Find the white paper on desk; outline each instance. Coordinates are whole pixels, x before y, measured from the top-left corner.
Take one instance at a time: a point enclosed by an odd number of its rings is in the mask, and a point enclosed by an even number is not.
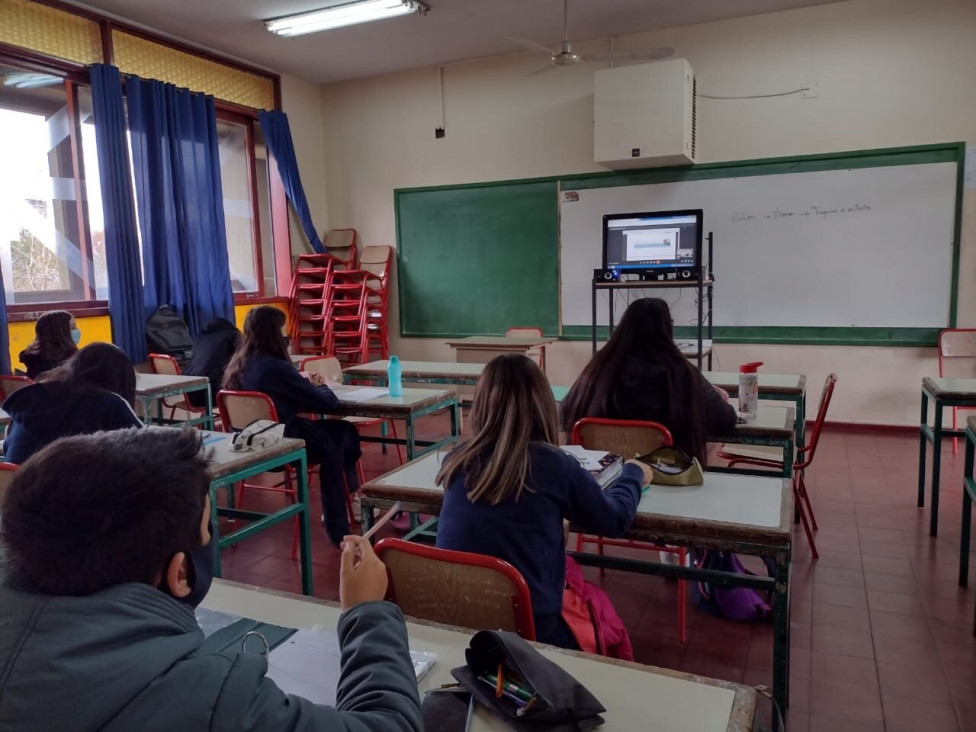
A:
[[[314,630],[299,630],[269,654],[267,675],[285,692],[308,699],[316,704],[334,706],[336,702],[337,686],[340,675],[340,652],[338,638],[334,631],[312,629]],[[438,657],[436,653],[410,651],[418,683],[433,666]]]
[[[367,401],[388,395],[388,389],[379,387],[362,387],[356,389],[337,391],[336,394],[340,401],[358,403]]]
[[[605,467],[599,462],[609,454],[607,451],[595,450],[588,450],[578,445],[563,445],[560,449],[576,458],[579,461],[583,468],[589,471],[600,471]]]

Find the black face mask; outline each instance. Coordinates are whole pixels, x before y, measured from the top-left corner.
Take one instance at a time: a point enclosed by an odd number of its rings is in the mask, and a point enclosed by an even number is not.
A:
[[[190,606],[194,609],[200,605],[207,595],[212,584],[217,557],[217,542],[214,540],[212,526],[208,528],[211,537],[210,541],[205,545],[199,547],[187,555],[190,559],[188,581],[192,590],[187,596],[175,599]],[[164,585],[161,589],[169,594]]]

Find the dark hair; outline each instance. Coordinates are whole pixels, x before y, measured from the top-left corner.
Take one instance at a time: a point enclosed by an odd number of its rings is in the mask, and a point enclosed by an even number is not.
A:
[[[45,383],[56,383],[71,387],[78,391],[95,389],[112,392],[120,396],[134,407],[136,378],[133,365],[125,353],[112,344],[106,343],[93,343],[81,349],[60,367],[44,374],[38,380]]]
[[[70,325],[73,317],[69,312],[58,310],[44,313],[37,320],[35,326],[35,340],[24,349],[23,353],[30,356],[35,356],[50,364],[61,364],[78,351],[77,347],[72,338]]]
[[[248,312],[243,325],[243,333],[236,350],[224,372],[223,384],[224,388],[235,390],[240,389],[244,370],[248,359],[253,354],[260,353],[289,362],[289,357],[281,331],[286,322],[285,314],[276,308],[268,306],[260,306]]]
[[[624,373],[645,366],[655,366],[663,369],[665,382],[658,391],[666,397],[665,425],[672,433],[677,444],[704,462],[706,419],[701,378],[697,370],[681,353],[674,341],[673,322],[667,303],[659,298],[642,298],[629,305],[606,345],[593,356],[562,403],[563,424],[568,432],[578,419],[585,417],[622,418],[624,409],[628,417],[648,419],[652,417],[639,417],[625,407],[634,394],[628,394],[622,382]]]
[[[201,523],[210,481],[199,432],[191,429],[148,428],[96,433],[59,439],[35,454],[20,467],[3,500],[0,542],[6,562],[7,582],[23,590],[53,595],[85,596],[118,584],[132,582],[156,585],[160,573],[175,554],[196,550],[201,544]]]

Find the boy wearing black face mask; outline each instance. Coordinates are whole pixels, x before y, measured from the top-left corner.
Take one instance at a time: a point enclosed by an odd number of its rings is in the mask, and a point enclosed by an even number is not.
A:
[[[396,606],[381,601],[386,589],[386,570],[362,537],[346,537],[339,590],[344,610],[338,626],[343,663],[337,710],[286,695],[264,676],[268,665],[263,655],[201,654],[202,635],[192,611],[209,586],[215,549],[210,542],[209,479],[198,432],[159,428],[64,438],[39,451],[20,468],[0,511],[0,551],[6,566],[0,593],[0,728],[8,732],[35,730],[130,732],[250,730],[265,732],[310,730],[422,730],[419,702],[403,618]]]

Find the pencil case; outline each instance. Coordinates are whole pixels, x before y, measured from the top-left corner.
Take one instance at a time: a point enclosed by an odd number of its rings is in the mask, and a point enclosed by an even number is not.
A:
[[[703,485],[704,479],[703,469],[698,459],[689,456],[680,448],[673,446],[663,446],[635,459],[650,466],[653,474],[652,484],[682,486],[694,486]]]
[[[513,632],[484,630],[474,634],[465,653],[467,665],[451,670],[454,678],[478,700],[516,731],[546,730],[552,732],[584,732],[602,725],[604,721],[599,715],[607,710],[588,689],[558,665],[542,655],[526,641]],[[496,695],[496,689],[485,682],[485,677],[496,678],[500,663],[506,679],[520,688],[519,699],[513,694]]]

